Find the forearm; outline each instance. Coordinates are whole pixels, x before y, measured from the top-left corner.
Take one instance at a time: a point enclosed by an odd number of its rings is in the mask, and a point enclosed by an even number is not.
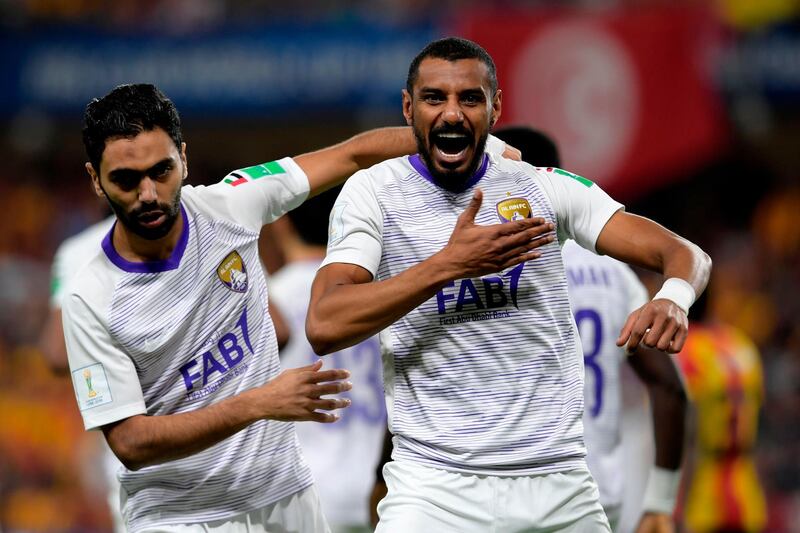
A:
[[[197,410],[183,413],[155,416],[138,415],[103,428],[110,447],[125,466],[133,471],[143,467],[187,457],[206,449],[240,431],[258,419],[253,404],[245,393]]]
[[[410,127],[393,127],[375,129],[357,135],[341,143],[313,152],[293,158],[308,176],[310,188],[309,197],[314,196],[341,183],[350,176],[359,170],[367,168],[384,160],[416,152],[416,142]]]
[[[640,346],[635,353],[628,358],[628,362],[648,390],[651,405],[655,440],[655,465],[670,470],[677,470],[681,464],[684,444],[687,398],[683,384],[672,359],[666,354],[660,351],[646,348]]]
[[[341,283],[326,278],[326,268],[321,269],[312,289],[312,296],[306,323],[306,334],[315,352],[322,355],[334,352],[358,343],[384,329],[430,298],[449,281],[458,277],[437,254],[426,260],[387,280],[353,284]]]
[[[655,449],[655,465],[669,470],[676,470],[680,468],[683,454],[686,409],[687,401],[682,391],[672,390],[664,386],[651,386],[649,390],[653,420],[657,421],[654,425]]]
[[[628,264],[633,264],[660,273],[666,278],[681,278],[692,286],[696,295],[702,293],[709,279],[711,268],[711,258],[696,245],[648,219],[628,213],[618,212],[608,222],[598,238],[596,248],[601,253],[609,255]]]

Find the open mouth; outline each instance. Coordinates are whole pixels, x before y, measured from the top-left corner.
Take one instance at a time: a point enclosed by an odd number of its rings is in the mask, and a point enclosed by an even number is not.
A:
[[[166,218],[166,214],[161,211],[151,211],[140,214],[137,218],[139,222],[142,226],[150,228],[155,227],[161,224]]]
[[[457,132],[443,132],[432,134],[432,142],[434,150],[443,163],[455,164],[459,164],[462,160],[471,144],[472,139],[465,133]]]

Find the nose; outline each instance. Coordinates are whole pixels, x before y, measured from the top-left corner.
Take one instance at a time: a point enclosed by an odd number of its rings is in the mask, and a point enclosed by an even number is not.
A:
[[[446,106],[442,115],[442,119],[449,124],[461,124],[464,120],[464,115],[460,103],[457,98],[449,98],[446,103]]]
[[[141,180],[139,186],[139,201],[142,203],[151,203],[157,201],[157,196],[156,185],[154,181],[148,176],[144,176]]]

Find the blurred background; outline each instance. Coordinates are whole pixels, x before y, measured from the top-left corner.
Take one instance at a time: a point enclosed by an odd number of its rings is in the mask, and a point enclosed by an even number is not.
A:
[[[105,216],[104,207],[90,190],[80,136],[83,108],[89,100],[124,82],[156,82],[181,111],[192,184],[214,183],[230,170],[324,146],[370,127],[402,124],[400,93],[411,58],[431,39],[456,34],[477,41],[493,55],[504,94],[502,125],[527,124],[550,132],[560,145],[565,168],[595,180],[633,212],[653,218],[704,247],[715,261],[708,302],[715,318],[741,329],[760,348],[765,382],[756,453],[758,470],[768,501],[768,532],[800,532],[800,219],[800,0],[575,0],[571,1],[521,0],[295,0],[292,4],[251,0],[0,0],[0,433],[0,528],[4,531],[108,531],[110,526],[96,453],[97,435],[84,434],[69,379],[51,372],[37,344],[47,314],[51,260],[59,242]]]

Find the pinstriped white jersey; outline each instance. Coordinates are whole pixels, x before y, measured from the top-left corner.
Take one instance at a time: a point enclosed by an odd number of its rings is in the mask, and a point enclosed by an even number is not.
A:
[[[340,526],[369,525],[369,497],[374,481],[375,467],[379,461],[386,428],[386,415],[383,400],[382,367],[378,340],[376,335],[356,345],[324,357],[324,368],[347,368],[351,374],[352,390],[340,396],[352,398],[352,406],[340,412],[341,418],[336,424],[298,423],[296,429],[304,457],[311,468],[325,517],[335,530]],[[313,280],[319,265],[319,259],[290,262],[270,278],[270,297],[290,325],[291,333],[289,341],[280,354],[282,365],[286,368],[304,366],[319,360],[305,336],[305,323]]]
[[[391,428],[396,437],[393,457],[451,470],[481,474],[512,475],[565,471],[583,464],[585,452],[582,439],[583,369],[580,347],[569,304],[565,274],[558,241],[539,248],[544,256],[496,274],[451,282],[438,293],[381,333],[387,406]],[[332,210],[328,254],[324,263],[353,263],[368,269],[378,281],[391,278],[441,250],[447,243],[459,214],[468,206],[476,186],[483,190],[484,200],[475,222],[484,225],[539,215],[556,224],[560,242],[570,236],[591,249],[607,220],[621,207],[590,181],[557,169],[538,169],[523,163],[487,156],[463,193],[451,193],[435,185],[418,156],[387,161],[351,177]]]
[[[621,440],[622,412],[621,366],[625,360],[624,350],[616,345],[616,340],[629,314],[648,301],[647,290],[628,266],[609,257],[599,256],[583,249],[574,242],[568,241],[562,246],[569,287],[569,294],[582,343],[585,365],[585,399],[584,426],[588,465],[599,486],[601,504],[605,506],[617,506],[622,503],[624,462],[623,449]]]
[[[183,186],[181,204],[183,229],[178,245],[167,260],[141,263],[128,262],[115,252],[110,232],[99,251],[78,274],[64,303],[64,325],[75,393],[87,430],[138,414],[165,415],[196,410],[270,381],[280,370],[274,329],[267,312],[267,285],[258,257],[257,241],[260,227],[296,206],[307,196],[309,185],[304,172],[289,158],[232,173],[224,182],[208,187]],[[267,505],[311,485],[311,473],[301,458],[292,423],[262,420],[196,455],[132,471],[123,469],[120,476],[123,495],[128,498],[122,512],[129,530],[224,519]]]

